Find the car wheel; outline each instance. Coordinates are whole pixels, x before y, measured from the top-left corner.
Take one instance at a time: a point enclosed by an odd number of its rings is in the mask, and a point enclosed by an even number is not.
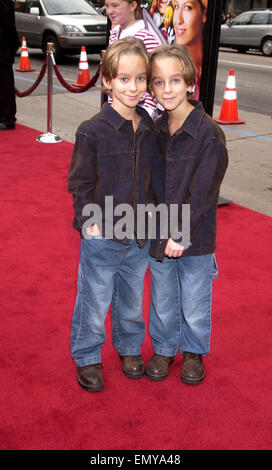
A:
[[[63,58],[63,53],[60,47],[57,39],[55,35],[54,34],[50,34],[46,36],[45,35],[43,42],[43,52],[46,53],[47,49],[47,43],[50,42],[54,44],[54,55],[55,61],[57,64],[61,63],[61,62]]]
[[[262,53],[266,56],[272,56],[272,37],[267,37],[269,38],[265,38],[262,43],[261,48]]]

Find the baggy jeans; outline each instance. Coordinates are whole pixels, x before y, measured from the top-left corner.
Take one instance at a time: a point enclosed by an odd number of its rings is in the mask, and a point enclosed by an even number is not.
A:
[[[71,351],[73,359],[77,366],[81,367],[101,362],[101,350],[106,338],[105,327],[104,323],[110,304],[112,313],[112,335],[113,345],[120,355],[139,355],[141,351],[141,346],[145,336],[145,325],[142,314],[142,300],[145,274],[148,266],[149,258],[149,242],[141,249],[136,241],[132,240],[126,245],[101,237],[96,237],[89,239],[82,239],[81,244],[80,262],[78,273],[78,290],[73,314],[71,330]]]
[[[151,299],[149,327],[154,353],[170,357],[175,356],[180,347],[181,355],[184,351],[206,355],[210,352],[211,319],[212,287],[213,279],[217,277],[218,271],[214,253],[206,255],[182,257],[178,258],[165,258],[161,263],[150,256],[151,286]]]

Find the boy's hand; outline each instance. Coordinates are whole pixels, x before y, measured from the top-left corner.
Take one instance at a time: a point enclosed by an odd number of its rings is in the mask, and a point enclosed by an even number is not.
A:
[[[89,227],[87,227],[86,231],[87,235],[96,236],[100,236],[100,232],[98,226],[95,224]]]
[[[185,248],[171,239],[173,238],[169,238],[165,249],[165,255],[169,257],[174,257],[174,258],[182,256],[184,249]]]

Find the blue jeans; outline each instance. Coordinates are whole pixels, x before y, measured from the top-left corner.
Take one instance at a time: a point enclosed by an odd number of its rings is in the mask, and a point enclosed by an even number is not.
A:
[[[151,284],[151,301],[149,325],[149,330],[152,340],[153,348],[155,353],[171,357],[175,355],[179,349],[181,353],[185,351],[205,355],[209,353],[210,349],[211,319],[212,285],[212,281],[218,274],[214,253],[208,255],[173,258],[165,258],[161,263],[150,257]]]
[[[79,269],[78,274],[78,291],[73,315],[71,331],[71,352],[76,365],[80,367],[101,362],[101,350],[106,338],[104,323],[110,304],[112,308],[112,325],[113,345],[120,355],[139,355],[141,351],[141,346],[145,336],[145,326],[142,314],[142,300],[144,279],[149,259],[149,242],[141,249],[135,240],[131,240],[128,246],[122,245],[121,243],[100,237],[101,238],[82,239]]]

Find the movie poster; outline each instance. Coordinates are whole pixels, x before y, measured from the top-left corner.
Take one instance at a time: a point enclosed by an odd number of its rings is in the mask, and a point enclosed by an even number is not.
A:
[[[142,5],[148,12],[152,18],[155,24],[164,36],[167,43],[172,44],[175,38],[174,34],[173,21],[173,14],[174,10],[173,7],[172,0],[148,0],[147,2],[143,1]]]
[[[147,29],[156,36],[160,44],[180,44],[186,46],[190,53],[196,68],[197,76],[194,98],[202,101],[205,111],[212,116],[213,110],[220,36],[221,18],[224,0],[142,0],[142,14],[146,29]],[[108,18],[107,39],[107,44],[109,42],[111,23]]]
[[[197,76],[194,98],[198,100],[200,95],[200,87],[202,70],[203,52],[203,45],[207,16],[208,0],[148,0],[142,2],[142,6],[147,10],[153,21],[156,26],[162,34],[168,44],[178,44],[186,46],[189,51],[196,68]]]

